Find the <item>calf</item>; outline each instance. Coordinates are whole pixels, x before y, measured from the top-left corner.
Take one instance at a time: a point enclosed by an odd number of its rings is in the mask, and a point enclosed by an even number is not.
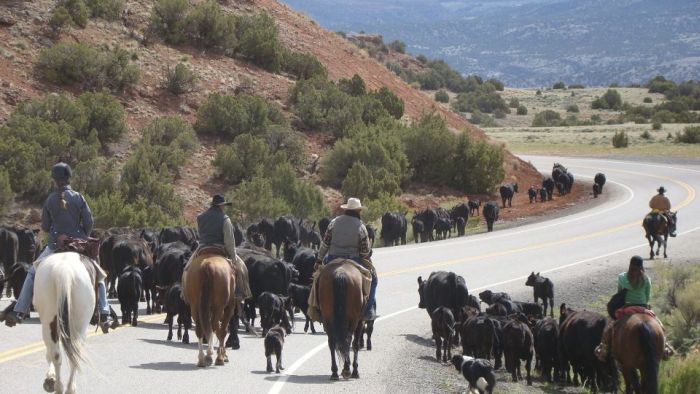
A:
[[[597,173],[594,178],[594,180],[595,184],[599,185],[599,193],[602,193],[603,191],[603,187],[606,182],[606,176],[602,173]]]
[[[506,369],[511,375],[514,382],[518,382],[518,379],[522,379],[520,368],[520,361],[525,359],[525,364],[527,376],[527,384],[532,386],[531,369],[531,363],[534,350],[534,341],[532,333],[527,324],[518,320],[510,320],[503,328],[503,348],[505,356]]]
[[[496,326],[499,322],[485,315],[478,315],[469,318],[461,324],[460,330],[461,342],[464,355],[470,355],[479,358],[483,358],[489,360],[492,356],[496,361],[496,368],[500,367],[501,352],[499,339]]]
[[[479,216],[479,211],[481,206],[481,202],[478,198],[474,200],[469,200],[468,203],[469,208],[471,217],[472,215],[473,217],[475,212],[476,212],[476,216]]]
[[[535,202],[538,194],[537,188],[536,190],[534,186],[532,186],[528,189],[528,194],[530,204],[531,203]]]
[[[148,266],[143,269],[142,274],[143,289],[145,298],[146,306],[146,314],[148,315],[154,312],[154,311],[159,313],[160,309],[156,295],[155,277],[154,270],[154,266]]]
[[[131,323],[132,326],[137,326],[138,310],[138,303],[143,289],[142,274],[140,268],[133,266],[126,266],[119,276],[117,289],[118,299],[120,303],[122,315],[122,324]]]
[[[552,177],[547,177],[543,179],[542,184],[543,189],[546,191],[547,196],[547,200],[552,200],[553,192],[555,187],[555,183]]]
[[[310,319],[307,313],[308,307],[308,300],[310,292],[310,286],[304,286],[292,283],[289,287],[289,294],[291,302],[293,307],[299,308],[302,312],[305,318],[304,332],[308,331],[310,326],[312,333],[316,333],[313,320]]]
[[[367,351],[372,351],[372,344],[371,337],[373,332],[374,326],[374,320],[369,320],[362,323],[363,327],[362,333],[359,339],[359,347],[363,349],[365,345],[365,341],[364,337],[366,333],[367,338],[366,343],[366,347]]]
[[[287,302],[289,301],[288,297],[282,297],[270,292],[264,292],[257,298],[257,307],[259,308],[262,331],[262,336],[266,335],[268,331],[273,325],[282,324],[287,331],[287,333],[291,333],[292,328],[287,315],[286,310]]]
[[[449,218],[439,218],[436,223],[435,228],[438,240],[442,239],[446,239],[451,235],[451,231],[452,225]]]
[[[458,236],[464,236],[465,234],[466,223],[464,218],[462,217],[460,217],[456,219],[456,225]]]
[[[438,362],[440,361],[447,362],[448,358],[451,358],[451,347],[452,339],[455,333],[454,327],[455,323],[454,315],[450,309],[446,307],[440,307],[435,309],[431,315],[431,325],[434,339],[436,343],[436,358]]]
[[[172,330],[173,326],[173,319],[177,314],[177,324],[178,322],[177,336],[178,340],[182,340],[183,343],[188,344],[189,342],[189,336],[188,332],[192,326],[192,321],[190,307],[184,301],[181,296],[182,291],[180,283],[175,283],[167,290],[164,307],[166,314],[166,322],[169,328],[167,340],[171,342],[173,334]],[[182,334],[181,330],[184,325],[184,337]]]
[[[540,202],[546,202],[547,200],[547,190],[543,188],[540,188],[539,190]]]
[[[559,361],[557,343],[559,326],[556,320],[551,317],[546,317],[536,323],[533,331],[534,337],[534,346],[536,354],[536,369],[538,365],[542,375],[546,381],[551,382],[559,379]],[[554,372],[554,380],[552,372]]]
[[[499,214],[499,209],[496,203],[492,202],[489,202],[485,204],[483,211],[484,217],[487,224],[487,231],[489,232],[493,231],[493,227],[494,223],[498,220]]]
[[[544,316],[543,313],[542,308],[539,304],[535,303],[522,302],[518,301],[513,301],[513,313],[522,313],[529,317],[531,316],[540,319]]]
[[[518,192],[518,187],[517,183],[513,184],[506,184],[502,185],[499,189],[500,195],[502,199],[502,207],[505,208],[507,202],[508,207],[512,207],[512,201],[514,194]]]
[[[493,390],[496,384],[496,377],[493,368],[488,360],[477,359],[467,356],[454,355],[451,360],[458,372],[461,372],[464,377],[467,381],[469,386],[467,392],[471,393],[476,389],[480,394],[487,393],[493,393]]]
[[[525,285],[533,287],[534,302],[537,303],[539,299],[543,299],[544,315],[547,315],[547,301],[549,301],[550,312],[550,316],[553,316],[553,282],[548,278],[540,276],[539,271],[536,275],[533,271],[528,277]]]
[[[273,371],[271,360],[271,357],[274,352],[276,358],[276,373],[280,373],[280,370],[284,370],[282,363],[282,349],[283,349],[285,333],[283,329],[280,325],[275,325],[266,333],[264,341],[265,353],[267,361],[267,371],[268,373]]]
[[[479,293],[479,299],[485,303],[491,305],[498,302],[503,299],[510,301],[511,297],[507,293],[503,292],[493,292],[490,290],[485,290]]]
[[[414,241],[416,244],[420,242],[425,242],[424,235],[423,237],[424,229],[424,225],[422,221],[414,218],[411,222],[412,226]]]
[[[598,183],[594,183],[592,187],[594,198],[597,198],[598,196],[601,192],[601,187]]]

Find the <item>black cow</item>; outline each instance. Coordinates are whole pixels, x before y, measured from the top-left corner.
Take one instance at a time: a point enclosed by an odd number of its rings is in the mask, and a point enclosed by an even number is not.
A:
[[[479,216],[480,212],[481,202],[479,199],[473,199],[475,200],[470,200],[469,199],[468,204],[470,211],[470,215],[473,216],[476,211],[476,216]]]
[[[367,224],[366,227],[367,232],[369,241],[370,243],[370,248],[372,248],[374,244],[376,236],[376,228],[371,224]],[[406,235],[405,233],[406,231],[405,230],[403,236],[402,241],[404,245],[406,243],[405,239]],[[405,215],[404,217],[404,222],[405,220]]]
[[[592,186],[592,187],[594,198],[597,198],[600,193],[600,185],[596,183],[595,182]]]
[[[531,186],[528,190],[529,203],[531,203],[536,202],[538,191],[534,186]]]
[[[130,323],[133,326],[137,326],[138,312],[138,304],[143,288],[141,271],[137,266],[131,265],[126,265],[119,276],[119,282],[117,287],[118,299],[120,303],[122,316],[122,324]]]
[[[454,316],[450,308],[442,306],[437,308],[430,314],[431,318],[431,326],[433,335],[436,345],[436,358],[438,362],[442,360],[444,362],[451,358],[451,349],[452,339],[455,333],[455,321]]]
[[[555,182],[553,178],[551,177],[545,177],[547,178],[543,178],[542,185],[543,189],[546,190],[547,196],[547,200],[552,200],[554,188],[555,188]]]
[[[191,256],[192,252],[186,244],[180,241],[170,243],[162,244],[159,248],[158,258],[155,265],[155,281],[158,289],[165,289],[177,282],[181,282],[184,267]]]
[[[532,272],[526,281],[525,285],[533,287],[534,302],[538,303],[538,299],[542,299],[544,308],[544,316],[547,312],[547,302],[549,299],[550,312],[550,316],[553,316],[553,300],[554,286],[552,281],[548,278],[542,277],[539,272],[536,274]]]
[[[551,382],[559,379],[559,361],[557,344],[558,338],[559,325],[555,319],[551,317],[547,317],[537,322],[533,330],[534,340],[534,345],[537,359],[536,366],[541,372],[546,381]]]
[[[603,315],[588,311],[574,311],[561,304],[560,309],[558,352],[560,364],[567,383],[571,382],[569,371],[569,364],[574,372],[574,384],[579,385],[579,375],[595,392],[600,387],[608,391],[616,391],[618,386],[618,372],[614,360],[610,358],[605,362],[599,361],[594,353],[595,348],[601,341],[603,331],[609,320]]]
[[[603,188],[606,182],[606,176],[602,173],[596,173],[594,177],[594,183],[598,185],[599,185],[599,193],[601,193],[603,192]]]
[[[299,233],[300,233],[298,220],[291,216],[280,216],[274,223],[274,230],[272,238],[272,244],[274,244],[276,248],[276,255],[279,259],[280,253],[280,249],[283,243],[288,240],[296,243],[299,239]]]
[[[469,295],[466,283],[463,277],[452,272],[439,271],[432,272],[427,280],[423,282],[422,277],[418,276],[419,308],[424,308],[431,315],[430,311],[433,311],[439,307],[448,307],[453,311],[453,315],[457,315],[459,310],[463,307],[469,305]]]
[[[322,238],[325,236],[325,233],[330,223],[331,219],[328,217],[324,217],[320,219],[318,223],[319,227],[319,231]]]
[[[198,235],[197,231],[192,228],[188,226],[177,226],[173,227],[166,227],[162,229],[159,235],[159,240],[160,244],[170,243],[173,242],[180,241],[184,243],[189,246],[193,250],[197,249],[198,244]]]
[[[308,221],[303,219],[298,219],[299,238],[300,244],[306,247],[311,247],[313,240],[313,234],[315,230],[316,226],[316,222],[309,223]]]
[[[317,258],[317,254],[314,250],[299,246],[295,248],[290,261],[298,272],[298,278],[295,282],[302,285],[311,285],[312,281],[312,277],[314,270],[314,266]]]
[[[311,248],[316,250],[320,249],[320,247],[322,240],[320,233],[317,231],[313,231],[310,236]],[[368,227],[368,232],[369,234],[369,229],[373,227],[369,226]],[[374,240],[374,238],[371,238],[372,243]]]
[[[123,271],[126,266],[135,266],[141,269],[153,265],[152,255],[146,242],[139,238],[127,236],[115,240],[112,248],[111,265],[107,270],[108,274],[108,280],[110,284],[110,291],[115,288],[115,282],[117,278],[117,274]]]
[[[17,257],[19,250],[19,243],[17,235],[14,231],[4,227],[0,227],[0,260],[2,263],[3,271],[5,274],[5,281],[9,278],[17,264]],[[7,297],[11,297],[12,286],[7,286]],[[16,297],[20,296],[18,291],[15,294]]]
[[[260,232],[258,224],[252,224],[247,227],[246,232],[246,240],[252,244],[258,247],[264,247],[265,242],[264,237]]]
[[[400,244],[405,245],[406,241],[407,223],[405,214],[398,212],[385,212],[382,216],[381,221],[382,227],[381,225],[380,237],[383,241],[385,246],[398,246]]]
[[[483,209],[483,213],[485,220],[487,224],[487,231],[489,232],[493,231],[493,227],[494,223],[498,220],[499,209],[496,203],[492,202],[487,202]]]
[[[305,286],[299,285],[292,283],[289,288],[289,294],[293,307],[300,309],[303,314],[305,318],[304,332],[309,331],[309,325],[312,333],[316,333],[313,320],[308,317],[307,311],[309,306],[308,304],[308,300],[310,293],[310,286]]]
[[[554,163],[553,165],[552,174],[552,178],[556,180],[560,174],[568,172],[568,169],[559,163]]]
[[[531,370],[531,363],[534,352],[534,340],[532,332],[526,323],[518,320],[512,320],[503,326],[503,348],[505,357],[506,369],[511,375],[513,381],[516,382],[522,378],[520,370],[520,361],[524,360],[527,374],[526,379],[528,385],[532,385]]]
[[[154,231],[149,229],[141,229],[138,234],[139,238],[145,241],[148,246],[153,261],[157,260],[157,252],[159,244],[159,238],[158,234]]]
[[[529,317],[534,317],[540,320],[544,316],[542,306],[536,303],[523,302],[517,301],[512,301],[515,313],[521,313]]]
[[[265,336],[270,328],[278,324],[282,325],[284,327],[288,334],[293,330],[285,310],[289,309],[288,305],[289,301],[289,297],[282,297],[273,293],[265,291],[258,296],[256,305],[259,309],[260,313],[260,318],[262,330],[262,335]]]
[[[434,241],[434,236],[433,232],[438,219],[438,215],[436,209],[429,208],[419,212],[414,213],[414,218],[421,221],[423,224],[423,231],[422,233],[425,240],[430,241]]]
[[[449,218],[442,218],[442,217],[437,220],[435,228],[437,237],[438,240],[445,239],[452,236],[451,235],[452,224]]]
[[[457,218],[455,222],[457,230],[458,236],[463,236],[465,235],[466,223],[464,218],[460,217],[458,218]]]
[[[247,239],[244,236],[244,232],[242,227],[238,222],[234,222],[233,224],[234,234],[234,238],[235,246],[238,247]]]
[[[485,303],[489,305],[499,302],[503,300],[511,301],[511,296],[504,292],[494,292],[490,290],[485,290],[479,293],[479,299]]]
[[[144,296],[146,304],[146,314],[148,315],[155,311],[156,307],[158,303],[157,294],[157,290],[155,280],[155,266],[146,266],[142,271],[142,281]]]
[[[258,229],[260,233],[263,237],[265,241],[264,248],[271,251],[272,250],[272,246],[274,235],[274,220],[267,218],[263,218],[258,224]]]
[[[502,207],[505,208],[506,206],[506,202],[508,203],[508,207],[512,207],[512,200],[514,193],[518,192],[518,187],[517,183],[513,184],[506,184],[502,185],[499,189],[500,195],[502,199]]]
[[[543,188],[540,188],[538,191],[540,199],[540,202],[546,202],[548,197],[547,190]]]
[[[422,221],[415,218],[414,217],[411,221],[413,235],[414,239],[414,243],[425,242],[426,240],[424,236],[424,225]]]
[[[557,183],[560,183],[561,185],[560,195],[563,195],[568,194],[571,190],[573,186],[574,179],[572,174],[568,172],[564,172],[566,173],[562,173],[556,178]]]
[[[564,195],[566,192],[564,184],[563,184],[560,182],[556,182],[556,184],[555,185],[559,195],[560,196]]]
[[[488,359],[494,358],[496,369],[500,368],[502,351],[497,329],[499,324],[496,320],[484,315],[477,315],[467,319],[461,324],[460,329],[461,344],[463,349],[463,354],[478,358]]]
[[[182,340],[183,343],[188,344],[189,342],[189,335],[188,331],[192,328],[192,320],[190,308],[184,301],[182,298],[182,291],[180,283],[174,283],[168,290],[165,299],[164,307],[166,314],[166,322],[169,326],[169,330],[167,340],[171,342],[173,334],[172,331],[173,319],[177,314],[177,325],[178,323],[177,336],[178,340]],[[182,335],[181,330],[184,325],[184,335]]]
[[[459,203],[461,204],[456,205],[451,209],[450,214],[450,218],[453,222],[455,232],[457,229],[457,221],[459,218],[463,219],[465,223],[467,222],[470,214],[470,209],[468,205],[464,203]]]

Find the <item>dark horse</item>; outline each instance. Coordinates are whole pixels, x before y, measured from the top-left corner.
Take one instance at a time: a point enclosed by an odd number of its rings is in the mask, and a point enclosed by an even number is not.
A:
[[[661,214],[657,213],[651,213],[646,215],[643,221],[643,227],[646,233],[645,237],[648,241],[650,246],[650,259],[654,259],[654,255],[658,256],[662,245],[664,248],[664,258],[667,258],[667,242],[669,234],[674,231],[677,223],[676,212],[670,212],[669,214],[672,224],[662,218]],[[654,252],[654,244],[657,244],[656,255]]]
[[[623,317],[614,323],[614,330],[608,330],[608,335],[612,335],[611,348],[611,353],[620,365],[625,382],[626,388],[625,393],[658,393],[658,372],[660,360],[664,350],[663,330],[655,318],[645,314],[631,314]],[[641,372],[641,387],[638,375],[637,370]]]
[[[359,340],[363,332],[363,326],[362,313],[364,296],[363,291],[363,276],[352,261],[342,261],[338,263],[332,262],[323,268],[318,278],[318,285],[319,303],[323,326],[328,338],[328,345],[331,353],[332,367],[331,380],[339,380],[338,369],[336,362],[336,351],[343,362],[342,378],[359,378],[358,367]],[[350,351],[351,343],[354,355],[352,375],[350,371]]]

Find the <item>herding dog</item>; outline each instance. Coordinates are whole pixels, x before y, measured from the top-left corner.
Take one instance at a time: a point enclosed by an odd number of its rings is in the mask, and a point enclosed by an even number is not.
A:
[[[278,323],[268,331],[264,339],[265,353],[267,361],[267,372],[272,372],[273,370],[271,361],[271,357],[273,353],[276,355],[276,373],[280,373],[280,370],[284,369],[282,365],[282,349],[283,349],[285,333],[283,328]]]
[[[468,356],[454,355],[451,360],[457,371],[461,372],[468,383],[468,393],[472,393],[475,390],[481,394],[486,393],[492,393],[496,383],[496,377],[491,364],[488,360],[480,359],[475,359]]]

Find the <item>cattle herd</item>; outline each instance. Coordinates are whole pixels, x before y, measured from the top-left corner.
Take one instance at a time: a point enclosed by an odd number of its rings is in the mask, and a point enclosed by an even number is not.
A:
[[[418,277],[419,308],[427,309],[430,318],[433,337],[436,347],[436,360],[444,362],[450,360],[469,383],[471,389],[491,393],[495,385],[494,370],[502,369],[505,358],[505,368],[514,382],[522,380],[521,362],[525,363],[525,379],[528,385],[532,384],[532,362],[544,381],[578,385],[582,383],[594,391],[598,389],[613,390],[618,387],[617,370],[613,361],[600,362],[594,355],[594,349],[600,343],[603,330],[608,321],[607,317],[591,311],[575,311],[561,304],[559,321],[553,318],[554,286],[550,280],[533,271],[524,285],[533,287],[534,302],[513,301],[508,294],[486,290],[479,293],[478,298],[469,293],[464,278],[452,272],[439,271],[431,273],[427,280]],[[452,346],[461,346],[461,355],[451,356]],[[481,311],[481,303],[487,304],[485,310]]]

